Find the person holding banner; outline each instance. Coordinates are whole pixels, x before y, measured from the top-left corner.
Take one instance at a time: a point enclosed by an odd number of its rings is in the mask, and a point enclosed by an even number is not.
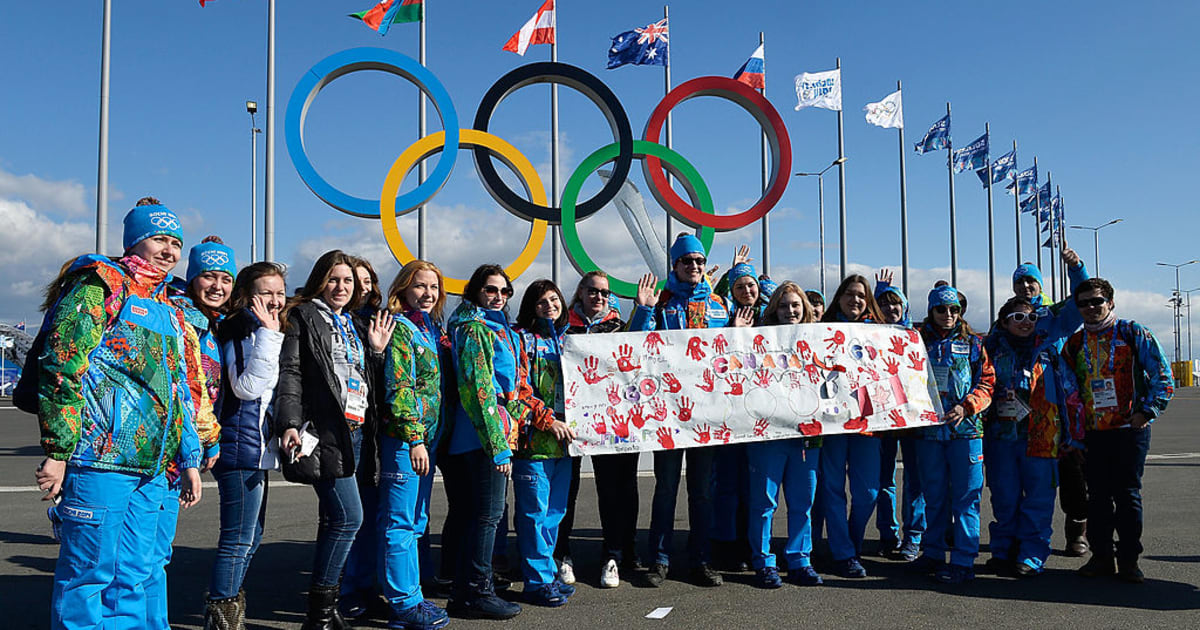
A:
[[[630,331],[652,331],[658,329],[718,328],[733,325],[748,325],[753,317],[749,309],[740,309],[737,315],[731,314],[723,299],[714,293],[704,273],[707,260],[701,240],[689,233],[680,233],[670,248],[672,272],[668,277],[666,290],[660,294],[656,289],[657,279],[651,274],[644,275],[639,282],[635,305],[629,324]],[[713,447],[686,449],[689,526],[688,549],[692,566],[690,575],[699,586],[714,587],[723,585],[723,577],[711,567],[711,533],[713,520],[711,490]],[[655,488],[650,529],[649,558],[652,565],[646,579],[651,586],[658,587],[665,581],[668,571],[676,501],[685,453],[683,449],[654,452]]]
[[[754,548],[752,561],[756,574],[756,586],[771,589],[783,586],[778,573],[776,556],[771,551],[772,520],[778,506],[778,496],[781,486],[787,503],[788,532],[785,555],[788,572],[786,581],[801,586],[821,585],[824,581],[811,565],[812,540],[811,513],[816,492],[822,437],[756,441],[746,445],[749,493],[748,498],[750,515],[747,528]],[[803,290],[795,282],[784,281],[774,292],[765,312],[764,325],[785,325],[815,322]]]
[[[880,484],[880,440],[875,436],[858,434],[840,434],[825,437],[820,454],[820,497],[835,574],[847,578],[864,578],[867,574],[860,561],[861,549],[868,521],[875,508]],[[833,323],[876,323],[882,320],[867,278],[857,274],[846,277],[838,287],[821,321]],[[845,489],[847,476],[850,484],[850,509],[848,513]]]
[[[808,290],[804,293],[812,309],[816,321],[822,321],[825,310],[825,300],[824,296],[820,291],[814,290]]]
[[[983,417],[991,401],[995,374],[981,339],[961,317],[962,307],[958,290],[948,285],[935,288],[928,296],[929,312],[919,330],[929,352],[929,361],[935,376],[944,413],[941,424],[922,428],[922,437],[917,443],[917,456],[923,493],[926,501],[927,528],[923,540],[923,555],[909,565],[913,573],[932,574],[937,581],[949,584],[960,584],[974,579],[974,562],[979,550],[979,514],[983,480]],[[945,562],[947,549],[946,530],[953,520],[954,531],[949,566]]]

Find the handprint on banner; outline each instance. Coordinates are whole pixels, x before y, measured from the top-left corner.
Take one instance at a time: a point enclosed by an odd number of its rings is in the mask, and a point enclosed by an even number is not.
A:
[[[668,393],[679,393],[682,389],[682,385],[672,372],[663,372],[663,380],[667,388]]]
[[[892,427],[903,427],[907,426],[903,413],[898,409],[893,409],[889,414],[889,418],[892,422]]]
[[[754,429],[754,435],[758,437],[766,436],[765,435],[770,425],[769,421],[764,418],[760,418],[755,422]]]
[[[597,434],[602,436],[607,434],[607,426],[604,421],[600,420],[595,422],[592,426],[593,431]]]
[[[770,371],[764,368],[761,368],[754,373],[755,379],[755,383],[758,387],[767,388],[770,386],[772,379],[772,375]]]
[[[724,354],[728,347],[728,342],[723,334],[718,334],[713,341],[713,348],[716,353],[720,354]]]
[[[706,392],[710,392],[714,391],[714,375],[710,369],[706,368],[703,373],[702,376],[704,383],[695,385],[700,389]]]
[[[753,341],[753,345],[755,352],[762,353],[768,352],[766,346],[768,343],[765,339],[763,335],[759,334],[754,337]]]
[[[848,431],[854,431],[861,432],[867,430],[868,423],[865,416],[857,416],[847,421],[843,426],[844,429]]]
[[[669,450],[675,447],[671,429],[664,427],[660,427],[656,433],[658,441],[663,448]]]
[[[891,358],[884,358],[884,364],[888,373],[892,375],[898,374],[899,368],[899,363],[895,360]]]
[[[686,354],[695,361],[699,361],[703,359],[708,355],[702,350],[702,346],[708,346],[707,342],[697,337],[691,337],[688,342],[687,347]]]
[[[678,406],[679,407],[676,413],[680,422],[687,422],[691,420],[693,410],[695,405],[690,399],[685,396],[679,398]]]
[[[810,437],[814,436],[818,436],[822,434],[822,423],[815,419],[807,423],[803,422],[797,424],[797,429],[802,435]]]
[[[919,416],[921,420],[927,423],[935,424],[939,421],[939,417],[935,412],[931,411],[923,411]]]
[[[804,340],[800,340],[796,342],[797,351],[801,358],[807,360],[812,354],[811,348],[808,343]]]
[[[907,335],[910,343],[915,344],[921,342],[921,338],[919,333],[915,330],[911,329],[907,331]]]
[[[729,390],[725,394],[732,396],[738,396],[743,395],[744,391],[743,385],[747,380],[745,375],[740,373],[728,375],[725,380],[729,386]]]
[[[662,422],[666,420],[668,416],[668,410],[665,402],[660,398],[655,398],[650,401],[653,408],[653,417],[660,422]]]
[[[727,423],[723,423],[716,431],[713,437],[725,444],[728,444],[732,438],[732,432]]]
[[[622,372],[629,372],[640,368],[642,366],[633,364],[632,359],[633,348],[628,344],[623,344],[618,347],[618,351],[611,353],[617,364],[618,370]]]
[[[615,383],[609,383],[607,390],[608,402],[612,405],[617,405],[621,402],[620,389]]]
[[[568,395],[564,404],[564,409],[572,409],[576,407],[577,403],[576,398],[578,394],[578,383],[573,381],[568,389]]]
[[[648,333],[643,343],[643,345],[648,354],[657,355],[661,353],[660,348],[664,345],[664,341],[659,333],[653,331]]]
[[[706,424],[699,427],[694,427],[693,430],[696,436],[695,441],[696,439],[697,444],[708,444],[711,438],[710,427]]]
[[[916,371],[924,371],[925,363],[924,359],[915,351],[909,353],[908,357],[910,362],[910,367]]]
[[[819,368],[816,364],[809,364],[804,367],[804,372],[811,384],[818,384],[822,382],[823,376]]]
[[[613,427],[614,435],[625,440],[629,438],[629,429],[628,420],[619,414],[615,409],[610,407],[606,412]]]
[[[897,355],[904,356],[907,344],[903,338],[899,336],[893,336],[890,340],[892,345],[890,349],[891,352]]]
[[[585,359],[583,369],[577,367],[577,369],[583,377],[586,384],[591,385],[595,384],[605,379],[610,378],[611,375],[607,374],[602,376],[597,374],[599,363],[598,359],[594,356],[590,356]]]
[[[834,333],[830,336],[822,341],[826,341],[826,350],[833,352],[838,352],[843,351],[843,347],[846,341],[845,333],[841,330],[835,331],[827,329]]]
[[[645,425],[645,420],[643,416],[643,408],[639,405],[634,405],[631,409],[628,416],[630,421],[634,426],[635,428],[640,429]]]

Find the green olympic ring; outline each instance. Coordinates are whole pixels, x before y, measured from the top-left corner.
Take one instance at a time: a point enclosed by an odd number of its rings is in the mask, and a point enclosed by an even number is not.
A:
[[[568,258],[579,274],[602,270],[588,255],[579,237],[576,222],[576,206],[583,183],[594,171],[604,164],[618,159],[620,152],[619,143],[613,143],[599,149],[584,159],[567,181],[562,193],[561,206],[561,236],[567,250]],[[666,146],[643,140],[634,140],[633,145],[633,158],[644,159],[648,156],[658,158],[671,175],[680,181],[691,200],[693,207],[699,207],[702,212],[714,215],[714,205],[709,189],[694,166],[679,154]],[[637,284],[609,276],[610,290],[622,297],[633,298],[637,293]],[[707,256],[714,240],[715,229],[709,225],[696,231]],[[661,280],[657,287],[660,291],[665,285],[665,280]]]

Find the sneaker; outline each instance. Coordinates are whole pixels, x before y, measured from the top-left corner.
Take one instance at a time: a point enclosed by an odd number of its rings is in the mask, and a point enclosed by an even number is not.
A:
[[[518,615],[521,611],[521,607],[517,604],[508,602],[492,594],[480,595],[473,599],[460,601],[452,600],[448,603],[448,610],[469,618],[500,620],[510,619]]]
[[[1128,562],[1118,562],[1118,566],[1117,577],[1121,580],[1128,583],[1137,584],[1143,583],[1145,579],[1144,574],[1139,567],[1136,559]]]
[[[965,567],[958,565],[950,564],[939,569],[934,575],[934,579],[940,583],[954,585],[962,584],[973,580],[975,576],[973,567]]]
[[[799,586],[815,586],[823,584],[823,580],[812,566],[804,566],[792,569],[789,569],[786,580],[789,583]]]
[[[1017,578],[1028,578],[1036,576],[1040,574],[1041,570],[1034,567],[1024,562],[1018,562],[1014,572]]]
[[[665,581],[668,574],[668,565],[660,563],[654,563],[653,565],[646,574],[646,579],[648,584],[653,587],[660,587]]]
[[[777,568],[770,566],[766,566],[756,571],[755,582],[755,586],[766,589],[776,589],[782,587],[783,583],[779,576]]]
[[[393,613],[388,620],[386,627],[390,629],[417,630],[436,630],[445,626],[449,623],[449,616],[445,611],[426,599],[416,606]]]
[[[917,559],[920,554],[920,544],[910,540],[906,540],[896,552],[896,558],[906,562],[911,562]]]
[[[985,563],[985,568],[990,572],[998,576],[1009,577],[1015,575],[1015,569],[1014,564],[1010,559],[1001,557],[994,556]]]
[[[567,598],[561,594],[553,584],[547,584],[535,588],[531,590],[527,589],[522,593],[522,597],[525,602],[533,605],[552,608],[561,606],[567,603]]]
[[[1116,574],[1116,568],[1114,559],[1110,556],[1102,556],[1094,555],[1091,559],[1077,570],[1078,574],[1085,577],[1091,577],[1110,576]]]
[[[374,592],[370,590],[357,590],[342,594],[339,598],[339,608],[343,618],[352,620],[361,618],[367,613],[369,598]]]
[[[565,584],[556,578],[552,584],[555,588],[563,597],[568,598],[576,593],[576,587],[571,585]]]
[[[881,557],[890,558],[895,556],[903,546],[900,539],[888,538],[886,539],[881,539],[879,543],[878,553]]]
[[[857,558],[852,557],[844,560],[834,562],[834,573],[843,578],[858,579],[867,577],[867,573],[865,569]]]
[[[698,585],[704,587],[717,587],[723,585],[723,577],[709,564],[705,563],[695,567],[690,572],[692,580]]]
[[[557,578],[563,585],[572,585],[577,581],[573,569],[573,561],[568,557],[563,560],[560,564]]]
[[[512,582],[502,571],[494,571],[492,578],[492,583],[495,591],[505,591],[510,588]]]
[[[923,555],[906,565],[906,571],[912,574],[921,575],[929,575],[935,573],[944,567],[944,562],[927,555]]]
[[[620,582],[619,572],[617,562],[613,559],[609,559],[603,566],[600,579],[600,584],[602,588],[615,588],[619,586]],[[663,574],[665,577],[665,569]]]

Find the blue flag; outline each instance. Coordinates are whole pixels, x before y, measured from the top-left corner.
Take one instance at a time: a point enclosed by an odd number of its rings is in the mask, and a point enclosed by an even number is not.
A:
[[[1009,152],[993,161],[991,166],[992,172],[992,183],[994,183],[1013,178],[1016,170],[1016,154],[1014,150]],[[981,169],[976,172],[985,188],[987,185],[987,169]]]
[[[950,115],[948,114],[935,122],[929,129],[921,141],[915,143],[914,150],[918,153],[923,154],[932,151],[947,148],[950,146],[951,137],[950,132]]]
[[[1033,212],[1035,208],[1041,207],[1041,209],[1048,210],[1051,204],[1051,198],[1052,196],[1049,183],[1042,186],[1035,194],[1032,194],[1021,202],[1020,206],[1021,212]]]
[[[977,170],[986,166],[987,162],[989,149],[988,144],[988,136],[985,132],[985,134],[966,146],[953,152],[953,167],[955,173],[959,173],[968,169],[968,168]]]
[[[667,66],[669,42],[668,22],[665,18],[659,21],[640,28],[624,32],[614,36],[608,54],[607,69],[614,69],[627,64]]]
[[[1037,169],[1036,165],[1018,173],[1015,182],[1006,186],[1007,194],[1011,194],[1026,195],[1032,193],[1037,187]]]

